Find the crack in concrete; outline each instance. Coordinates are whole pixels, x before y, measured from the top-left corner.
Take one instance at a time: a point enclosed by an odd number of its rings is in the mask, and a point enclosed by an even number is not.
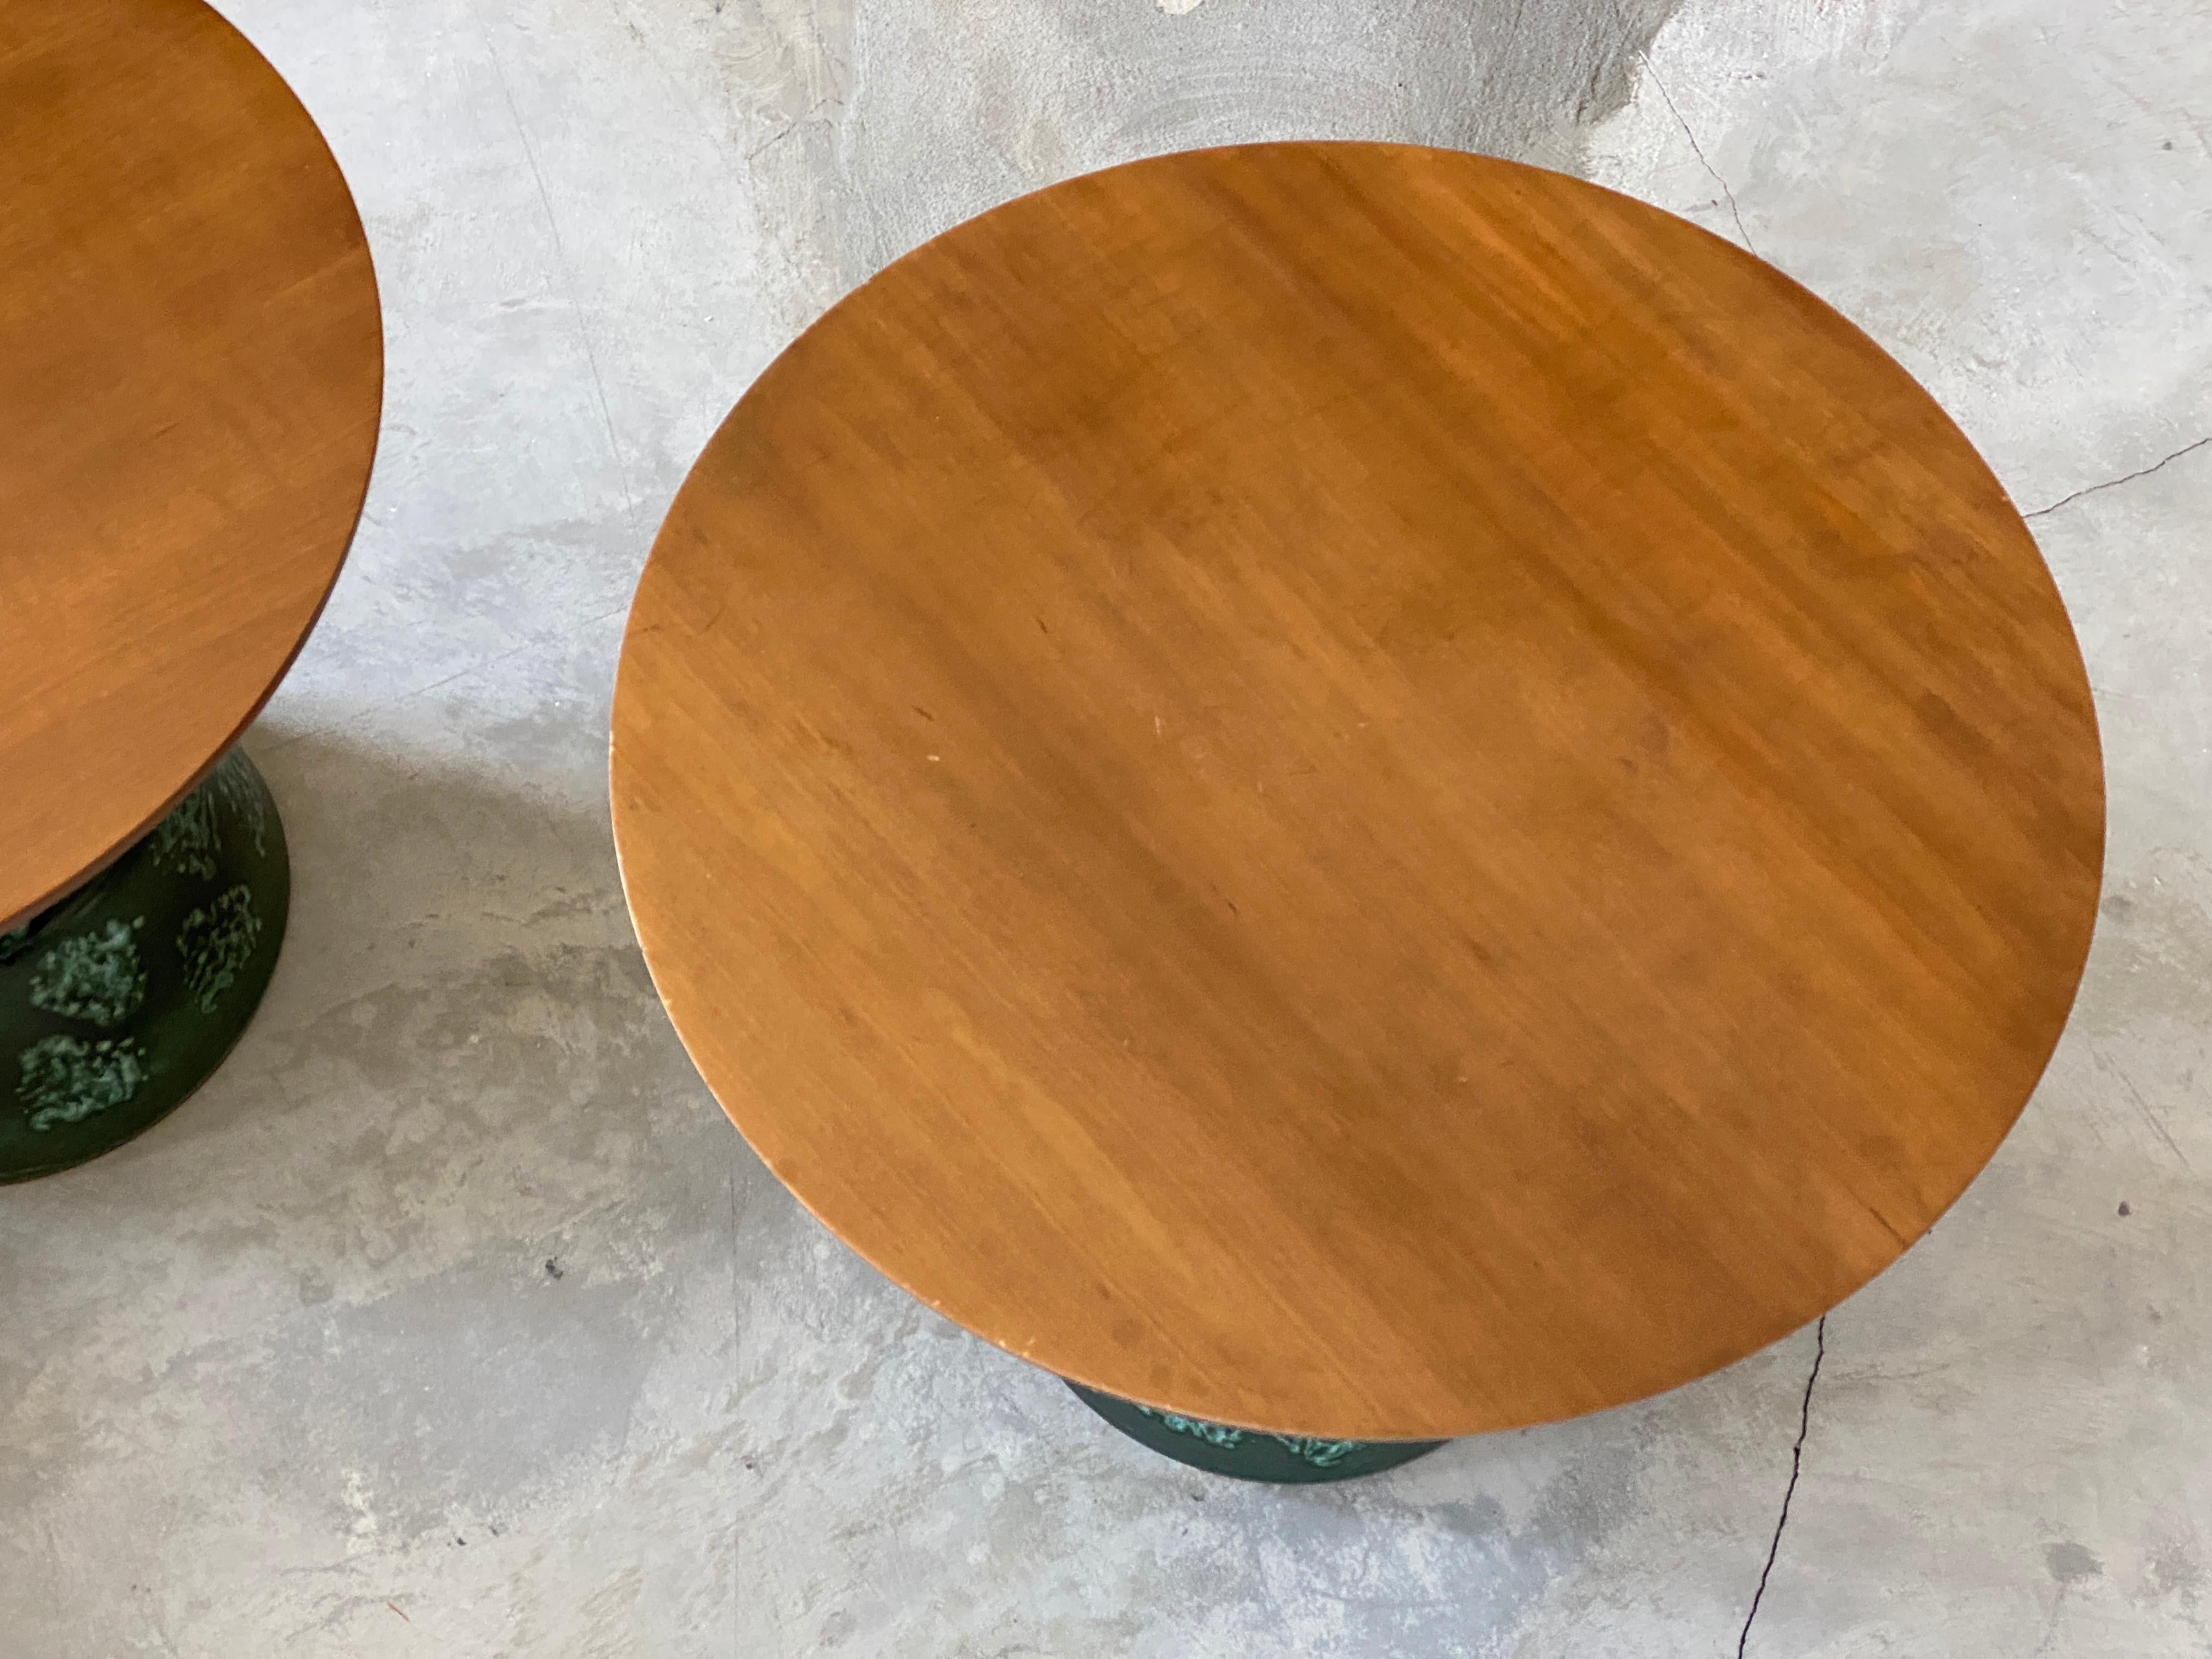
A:
[[[2151,465],[2124,475],[2078,489],[2043,507],[2023,514],[2025,520],[2046,515],[2088,495],[2100,492],[2155,473],[2172,463],[2212,444],[2212,434],[2208,434],[2166,456]]]
[[[1639,50],[1638,54],[1655,88],[1658,90],[1700,163],[1719,188],[1729,207],[1741,240],[1747,251],[1756,253],[1742,220],[1738,204],[1728,183],[1706,156],[1694,133],[1653,67],[1648,52]]]
[[[1802,1454],[1808,1431],[1813,1394],[1825,1354],[1826,1317],[1824,1314],[1816,1325],[1816,1351],[1802,1399],[1800,1428],[1793,1447],[1791,1470],[1766,1560],[1739,1638],[1735,1659],[1744,1659],[1751,1630],[1776,1561],[1802,1468]]]

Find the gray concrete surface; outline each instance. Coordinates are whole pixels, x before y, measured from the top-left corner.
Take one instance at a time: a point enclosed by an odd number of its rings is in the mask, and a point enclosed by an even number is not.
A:
[[[298,887],[286,957],[255,1029],[201,1097],[120,1154],[0,1197],[0,1652],[13,1659],[289,1656],[891,1656],[2206,1655],[2212,1632],[2212,16],[2199,0],[224,0],[320,118],[356,190],[378,258],[391,349],[385,443],[356,555],[320,631],[247,743],[284,803]],[[2078,619],[2109,744],[2109,896],[2077,1015],[2045,1085],[1991,1170],[1923,1245],[1828,1320],[1817,1380],[1812,1332],[1677,1394],[1593,1419],[1457,1445],[1395,1474],[1337,1489],[1249,1490],[1193,1476],[1112,1437],[1054,1383],[919,1310],[827,1238],[749,1156],[696,1082],[654,1002],[621,907],[604,801],[605,721],[623,610],[655,523],[710,426],[779,346],[845,287],[927,234],[1018,191],[1112,161],[1197,143],[1310,132],[1419,139],[1532,157],[1611,182],[1747,241],[1856,317],[1943,397],[2027,508]]]

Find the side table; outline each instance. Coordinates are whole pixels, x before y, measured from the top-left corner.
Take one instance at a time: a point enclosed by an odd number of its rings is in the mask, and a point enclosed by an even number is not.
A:
[[[615,701],[611,784],[623,878],[653,977],[702,1078],[768,1165],[846,1243],[947,1318],[1071,1382],[1110,1422],[1188,1463],[1263,1479],[1326,1478],[1400,1461],[1432,1442],[1600,1410],[1680,1384],[1767,1346],[1834,1306],[1921,1236],[1989,1159],[2035,1085],[2067,1017],[2093,928],[2103,844],[2102,772],[2089,688],[2060,597],[2017,511],[1935,401],[1857,329],[1779,272],[1686,222],[1587,183],[1493,159],[1396,145],[1293,143],[1174,155],[1072,180],[984,214],[900,260],[834,307],[763,374],[708,444],[661,528],[630,617]]]
[[[283,830],[260,775],[232,744],[271,692],[312,628],[343,559],[368,484],[381,399],[381,327],[370,258],[351,198],[319,131],[283,81],[234,28],[199,0],[10,0],[0,19],[0,1182],[52,1173],[118,1146],[174,1107],[213,1069],[244,1028],[273,969],[286,921],[289,875]]]

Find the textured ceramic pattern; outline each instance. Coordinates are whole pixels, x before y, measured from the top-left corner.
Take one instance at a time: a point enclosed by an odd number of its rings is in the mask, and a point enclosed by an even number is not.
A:
[[[244,1029],[272,971],[281,942],[289,896],[289,866],[281,828],[265,786],[251,763],[234,750],[167,817],[100,876],[41,916],[0,938],[0,1182],[23,1180],[70,1167],[121,1144],[170,1111],[210,1073]]]
[[[1111,1425],[1148,1448],[1195,1468],[1237,1478],[1274,1483],[1310,1483],[1347,1479],[1396,1467],[1445,1443],[1438,1441],[1368,1442],[1280,1435],[1247,1430],[1160,1411],[1070,1383],[1074,1394]]]

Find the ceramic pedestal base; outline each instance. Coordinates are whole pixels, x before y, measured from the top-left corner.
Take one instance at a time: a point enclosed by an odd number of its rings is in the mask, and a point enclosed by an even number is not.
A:
[[[1262,1482],[1310,1483],[1345,1480],[1397,1467],[1447,1443],[1442,1441],[1385,1442],[1333,1441],[1241,1430],[1157,1411],[1072,1383],[1067,1386],[1090,1407],[1115,1428],[1149,1448],[1186,1465],[1214,1474]]]
[[[285,927],[289,891],[288,849],[274,803],[258,770],[235,750],[174,811],[106,870],[22,927],[0,935],[0,1182],[26,1180],[72,1167],[125,1143],[173,1109],[216,1067],[246,1027],[273,971]]]

